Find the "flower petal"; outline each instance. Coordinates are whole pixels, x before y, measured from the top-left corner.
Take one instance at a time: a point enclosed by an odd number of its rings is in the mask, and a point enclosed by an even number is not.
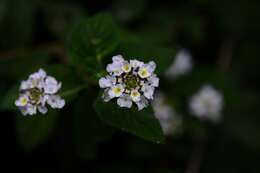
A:
[[[99,86],[102,88],[106,88],[111,86],[111,84],[110,80],[104,77],[103,77],[99,79]]]
[[[151,86],[156,87],[160,86],[159,85],[159,79],[156,75],[152,75],[148,80]]]
[[[53,108],[59,108],[59,109],[65,106],[65,100],[60,97],[61,96],[55,95],[50,95],[48,98],[47,103]]]
[[[59,84],[55,78],[48,76],[45,80],[44,88],[44,92],[48,94],[55,94],[61,87],[61,81]]]
[[[121,107],[131,108],[132,107],[132,103],[131,99],[129,95],[123,95],[125,96],[121,96],[121,97],[117,99],[117,104]]]
[[[113,62],[122,63],[125,61],[122,55],[117,55],[112,57]]]
[[[40,105],[37,107],[39,112],[45,114],[46,114],[48,110],[47,107]]]
[[[138,109],[139,111],[143,109],[148,106],[149,102],[148,101],[145,97],[141,97],[141,99],[138,103],[137,101],[136,103],[138,107]]]
[[[155,90],[154,87],[153,87],[149,85],[144,85],[141,90],[144,92],[144,96],[148,99],[153,99],[154,91]]]

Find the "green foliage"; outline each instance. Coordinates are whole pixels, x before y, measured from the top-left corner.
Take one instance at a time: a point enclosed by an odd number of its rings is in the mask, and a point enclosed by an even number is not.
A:
[[[260,149],[259,102],[259,37],[259,2],[238,0],[236,3],[222,0],[210,2],[205,0],[178,1],[116,0],[110,2],[106,1],[62,0],[0,0],[0,110],[2,117],[2,130],[10,139],[4,137],[2,143],[10,145],[3,147],[8,156],[13,155],[31,164],[31,159],[38,160],[27,167],[34,172],[47,172],[38,168],[42,158],[46,168],[51,161],[51,168],[60,172],[72,172],[85,167],[96,172],[188,172],[189,166],[202,169],[193,172],[259,172],[259,153]],[[167,104],[176,112],[172,117],[178,116],[181,121],[180,131],[175,131],[165,139],[159,121],[155,118],[152,106],[138,112],[136,107],[129,109],[119,107],[114,100],[106,103],[98,94],[101,90],[98,84],[98,79],[106,74],[106,65],[112,61],[112,56],[121,54],[127,59],[136,59],[146,62],[155,61],[157,67],[155,72],[160,78],[159,91],[165,95]],[[59,110],[49,109],[46,115],[23,116],[14,104],[19,95],[20,82],[41,68],[63,83],[59,94],[66,102],[65,109]],[[201,121],[189,111],[189,100],[204,84],[210,84],[224,95],[224,106],[220,123]],[[189,49],[193,57],[193,68],[190,73],[175,79],[169,79],[164,76],[165,72],[173,62],[177,51],[183,48]],[[20,149],[30,153],[29,157],[22,155]],[[120,130],[129,133],[134,137],[119,132]],[[19,146],[15,149],[14,136]],[[14,126],[16,135],[9,129]],[[127,84],[135,86],[135,80]],[[49,156],[56,155],[46,160],[45,155]],[[148,166],[141,163],[153,163]],[[12,158],[12,164],[17,160]],[[158,146],[157,143],[166,143]],[[62,151],[57,153],[56,148]],[[170,110],[164,110],[163,114]]]
[[[114,130],[106,126],[98,117],[93,107],[89,107],[88,105],[91,105],[93,100],[90,91],[89,94],[85,94],[79,97],[74,108],[73,114],[74,118],[74,127],[75,139],[77,154],[81,157],[87,159],[94,159],[98,150],[98,146],[100,143],[105,141],[111,138],[112,135]]]
[[[51,110],[50,109],[46,115],[36,115],[28,117],[20,115],[16,115],[16,128],[18,141],[25,150],[30,151],[35,148],[40,144],[46,141],[50,136],[52,131],[55,126],[56,118],[57,120],[58,116],[57,112]]]
[[[69,57],[71,63],[75,64],[77,66],[81,66],[85,72],[86,71],[92,75],[98,73],[102,70],[102,61],[104,57],[112,53],[112,51],[116,48],[119,43],[119,32],[117,27],[112,17],[108,14],[102,13],[81,22],[72,30],[69,36],[67,41]]]
[[[104,121],[111,125],[121,129],[121,130],[129,132],[137,136],[150,141],[158,143],[164,143],[164,138],[163,133],[161,129],[159,121],[155,118],[153,116],[153,112],[151,108],[151,107],[145,109],[141,111],[139,111],[136,109],[131,109],[121,108],[114,103],[110,103],[110,102],[107,103],[102,100],[100,96],[99,96],[96,101],[94,106],[97,113],[100,118]]]

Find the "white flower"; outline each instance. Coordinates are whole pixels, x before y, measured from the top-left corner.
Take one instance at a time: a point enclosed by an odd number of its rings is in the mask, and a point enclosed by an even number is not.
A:
[[[158,87],[159,85],[159,79],[156,75],[152,75],[152,76],[148,78],[149,84],[154,87]]]
[[[140,101],[141,97],[140,98],[141,95],[138,90],[132,90],[130,95],[133,101],[136,102]]]
[[[155,96],[155,98],[152,103],[152,106],[154,111],[155,117],[159,120],[163,131],[165,135],[171,135],[180,127],[182,122],[179,115],[175,112],[174,108],[170,104],[166,102],[166,99],[164,94],[160,92],[158,92]]]
[[[213,87],[209,85],[206,85],[202,87],[198,93],[193,95],[190,100],[190,110],[192,114],[203,120],[207,119],[212,121],[215,122],[219,121],[221,117],[220,118],[223,105],[223,97],[221,93],[213,88]]]
[[[59,108],[60,110],[60,108],[64,107],[65,103],[65,102],[60,96],[56,95],[50,95],[47,100],[47,103],[53,108]]]
[[[99,86],[102,88],[107,88],[113,86],[116,82],[116,78],[111,76],[105,76],[107,77],[103,77],[99,79]]]
[[[115,55],[117,56],[113,56],[112,59],[113,62],[122,63],[125,61],[122,55]]]
[[[148,100],[143,96],[141,96],[140,101],[136,102],[137,106],[138,106],[138,110],[141,110],[148,106],[149,104]]]
[[[125,62],[124,63],[122,67],[123,72],[128,73],[130,72],[132,67],[131,66],[127,61]]]
[[[18,98],[19,99],[15,101],[15,105],[21,107],[26,106],[28,104],[29,100],[28,96],[26,94],[23,94]]]
[[[144,96],[148,99],[153,99],[154,91],[155,90],[153,86],[145,84],[142,88],[141,90],[144,94]]]
[[[128,97],[130,96],[126,94],[121,97],[117,99],[117,104],[121,107],[131,108],[132,106],[132,101],[130,97]]]
[[[48,76],[47,78],[46,76],[44,88],[45,93],[49,94],[53,94],[57,92],[61,87],[61,83],[58,83],[56,79],[52,77]]]
[[[65,103],[65,101],[56,93],[60,90],[61,86],[61,82],[58,82],[54,77],[48,76],[44,70],[40,69],[39,71],[32,74],[31,74],[27,80],[21,82],[20,89],[20,94],[19,98],[15,101],[15,105],[18,106],[21,111],[23,115],[33,115],[37,113],[37,109],[40,113],[46,114],[48,110],[47,106],[46,108],[46,103],[52,107],[53,108],[60,108],[64,107]]]
[[[143,62],[136,60],[130,60],[130,64],[133,68],[137,68],[142,66],[145,64]]]
[[[124,89],[123,85],[119,84],[118,84],[114,86],[108,91],[109,96],[112,98],[116,97],[120,97],[123,93]]]
[[[107,69],[106,67],[107,72],[111,73],[116,76],[120,76],[123,72],[122,67],[124,64],[124,60],[122,56],[121,55],[117,55],[117,56],[112,57],[113,62],[112,63],[107,65]]]
[[[159,78],[154,73],[156,66],[155,62],[152,61],[146,64],[143,62],[136,60],[136,59],[128,61],[124,59],[121,55],[119,55],[112,57],[112,63],[107,65],[106,69],[109,74],[105,77],[100,78],[99,82],[99,86],[105,90],[102,97],[106,103],[107,102],[114,98],[117,98],[117,103],[120,107],[124,107],[128,108],[132,107],[133,101],[137,106],[139,111],[140,110],[148,106],[149,100],[153,99],[155,88],[159,86]]]
[[[35,105],[29,104],[26,106],[26,112],[24,112],[25,114],[23,115],[26,115],[26,113],[30,115],[32,115],[36,114],[37,110],[37,107]]]
[[[173,79],[178,77],[181,76],[188,74],[192,69],[193,65],[192,58],[191,54],[186,50],[184,49],[180,49],[182,50],[178,51],[176,57],[174,61],[170,66],[166,73],[166,76]]]

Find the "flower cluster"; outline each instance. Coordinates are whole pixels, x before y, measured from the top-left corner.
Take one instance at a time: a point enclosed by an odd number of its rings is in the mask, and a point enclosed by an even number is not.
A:
[[[107,102],[114,98],[117,98],[117,104],[121,107],[131,108],[134,102],[137,106],[139,111],[148,106],[149,100],[153,99],[155,88],[159,86],[159,78],[154,73],[156,65],[152,60],[147,64],[137,60],[132,60],[128,61],[124,59],[120,54],[116,56],[112,57],[113,62],[110,64],[108,64],[106,69],[108,73],[107,77],[102,77],[99,81],[100,87],[105,89],[102,98]]]
[[[199,118],[204,120],[205,119],[211,120],[211,121],[215,122],[219,121],[220,118],[223,105],[223,97],[221,93],[213,88],[213,87],[209,85],[206,85],[202,87],[199,92],[193,95],[190,100],[190,107],[191,113],[198,117]]]
[[[174,79],[180,76],[186,75],[187,74],[192,70],[193,66],[192,57],[190,53],[186,49],[182,49],[177,52],[176,57],[174,61],[170,66],[168,70],[166,72],[166,77],[171,78],[169,79]]]
[[[152,105],[154,112],[155,116],[159,121],[161,125],[163,131],[165,135],[170,135],[174,134],[177,129],[180,128],[182,122],[179,115],[177,114],[172,105],[168,104],[166,100],[165,94],[161,92],[157,92],[155,95],[155,97],[152,103]]]
[[[15,101],[15,105],[18,106],[21,111],[23,115],[32,115],[37,113],[37,110],[41,113],[45,114],[48,110],[46,106],[46,104],[50,105],[53,108],[62,108],[65,104],[65,102],[57,93],[61,87],[61,82],[57,82],[57,81],[54,77],[48,76],[44,70],[40,69],[39,71],[32,74],[29,77],[26,81],[22,81],[20,87],[20,93],[19,98]]]

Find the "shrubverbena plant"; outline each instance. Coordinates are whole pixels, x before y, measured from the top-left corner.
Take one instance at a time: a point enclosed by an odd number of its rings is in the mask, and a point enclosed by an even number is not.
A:
[[[83,20],[73,27],[68,35],[65,50],[62,55],[67,55],[62,64],[49,64],[49,57],[45,52],[40,53],[43,58],[35,60],[35,58],[40,58],[39,53],[34,54],[30,60],[26,63],[26,73],[19,74],[19,78],[23,78],[38,69],[43,68],[54,77],[48,76],[44,70],[40,70],[30,75],[28,80],[20,82],[15,86],[9,90],[0,106],[1,109],[7,110],[7,109],[16,111],[14,103],[24,115],[33,115],[39,112],[47,115],[37,115],[26,117],[17,115],[17,129],[19,141],[25,149],[32,149],[46,139],[50,134],[54,126],[57,119],[58,115],[62,116],[63,110],[47,110],[47,104],[52,108],[63,108],[66,101],[66,108],[72,112],[73,119],[75,123],[75,138],[80,154],[83,147],[94,147],[96,143],[107,139],[111,134],[102,121],[112,126],[147,140],[158,143],[164,143],[164,136],[160,123],[163,125],[165,134],[170,135],[174,124],[175,118],[171,117],[175,110],[168,109],[173,105],[170,104],[164,105],[164,101],[152,104],[156,113],[156,118],[149,102],[154,99],[155,88],[159,87],[159,77],[161,77],[160,83],[162,92],[167,84],[170,89],[163,99],[176,98],[175,102],[183,99],[179,88],[175,77],[179,74],[186,74],[191,71],[192,63],[191,58],[186,54],[179,54],[177,61],[174,61],[175,51],[170,48],[166,48],[159,45],[155,45],[138,38],[118,27],[111,16],[109,14],[103,13]],[[197,83],[193,81],[194,77],[190,78],[186,76],[187,81],[192,81],[182,85],[180,80],[181,90],[190,91],[184,94],[185,98],[193,93],[198,86],[192,86]],[[168,75],[174,76],[176,80],[171,79],[171,82],[164,84],[162,82],[167,80],[164,77],[166,70]],[[165,113],[157,112],[160,110],[165,111]],[[87,143],[84,141],[90,141],[91,145]],[[111,57],[113,62],[109,64]],[[98,87],[104,88],[104,92]],[[173,63],[172,68],[168,67]],[[180,92],[180,96],[175,94]],[[132,59],[123,59],[128,57]],[[96,129],[100,129],[98,133]]]

